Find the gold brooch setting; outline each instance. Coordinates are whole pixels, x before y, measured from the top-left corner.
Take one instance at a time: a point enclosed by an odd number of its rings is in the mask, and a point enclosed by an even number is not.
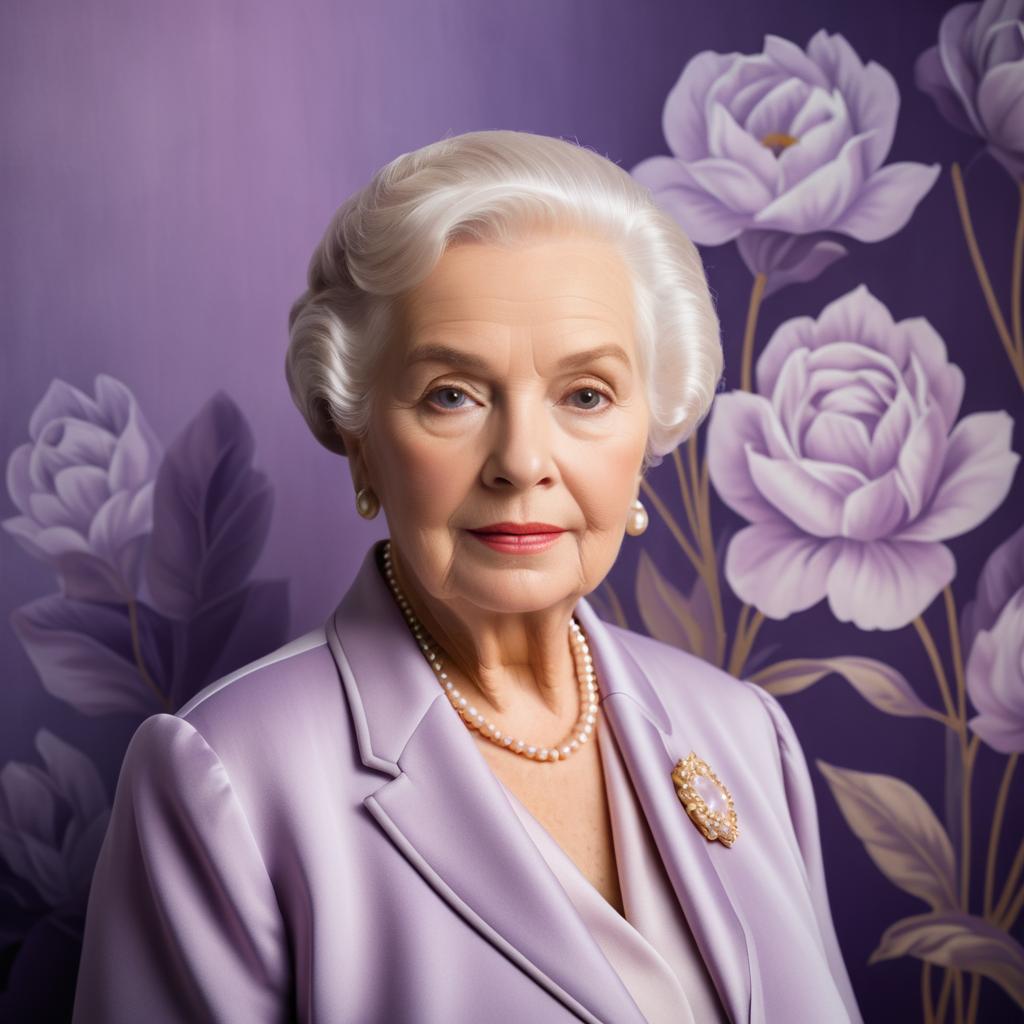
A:
[[[687,758],[678,760],[671,774],[680,800],[692,821],[708,841],[718,841],[727,847],[731,847],[740,833],[732,795],[708,764],[691,751]]]

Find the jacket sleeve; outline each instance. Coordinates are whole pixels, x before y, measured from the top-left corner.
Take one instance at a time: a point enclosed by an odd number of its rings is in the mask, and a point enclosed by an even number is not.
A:
[[[745,681],[759,696],[773,726],[779,749],[782,776],[790,816],[796,841],[806,873],[809,892],[814,909],[821,941],[837,988],[845,1004],[851,1023],[862,1024],[862,1018],[837,937],[829,900],[824,867],[815,795],[805,755],[789,717],[776,697],[757,684]]]
[[[201,1022],[264,1024],[289,1020],[290,974],[286,931],[273,888],[252,833],[221,760],[190,722],[169,714],[156,714],[143,721],[132,737],[122,763],[111,817],[91,883],[72,1022],[78,1024]]]

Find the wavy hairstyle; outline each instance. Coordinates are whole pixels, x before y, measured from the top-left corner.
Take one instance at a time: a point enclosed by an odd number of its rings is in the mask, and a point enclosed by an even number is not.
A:
[[[328,450],[346,454],[339,426],[361,437],[369,429],[376,366],[395,330],[400,297],[427,277],[448,246],[469,240],[511,245],[539,229],[565,229],[589,233],[615,245],[632,276],[638,361],[651,412],[643,470],[655,464],[693,432],[709,411],[723,367],[719,323],[697,249],[674,220],[656,205],[649,191],[611,160],[569,141],[520,131],[474,131],[435,142],[390,161],[336,211],[310,260],[306,290],[291,306],[285,371],[292,398],[315,436]]]

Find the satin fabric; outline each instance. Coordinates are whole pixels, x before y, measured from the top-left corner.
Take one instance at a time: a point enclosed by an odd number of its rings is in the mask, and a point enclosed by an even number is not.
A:
[[[618,973],[648,1024],[726,1024],[726,1017],[688,925],[680,909],[643,816],[615,739],[604,719],[599,714],[596,731],[609,807],[618,876],[625,912],[625,918],[606,901],[549,832],[508,788],[504,787],[512,806],[614,970]]]
[[[154,714],[140,724],[126,750],[89,896],[73,1024],[405,1024],[449,1024],[527,1020],[534,1024],[644,1024],[642,1012],[516,815],[475,739],[447,700],[386,586],[375,546],[325,624],[207,686],[174,714]],[[779,702],[759,687],[649,637],[606,623],[583,598],[573,611],[588,640],[598,681],[600,711],[614,735],[666,876],[730,1020],[755,1024],[862,1023],[832,922],[811,776],[795,732]],[[742,832],[732,849],[703,839],[686,816],[671,781],[672,766],[692,750],[709,762],[733,794]]]

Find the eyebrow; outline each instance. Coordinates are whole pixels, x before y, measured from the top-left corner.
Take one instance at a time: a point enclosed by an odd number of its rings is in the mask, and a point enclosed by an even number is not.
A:
[[[490,368],[487,360],[476,354],[441,344],[432,343],[418,347],[411,352],[406,361],[407,367],[420,362],[431,361],[441,362],[465,369],[485,372]],[[628,367],[631,365],[628,355],[619,344],[610,343],[563,357],[557,365],[559,369],[578,369],[601,358],[612,357],[618,359]]]

